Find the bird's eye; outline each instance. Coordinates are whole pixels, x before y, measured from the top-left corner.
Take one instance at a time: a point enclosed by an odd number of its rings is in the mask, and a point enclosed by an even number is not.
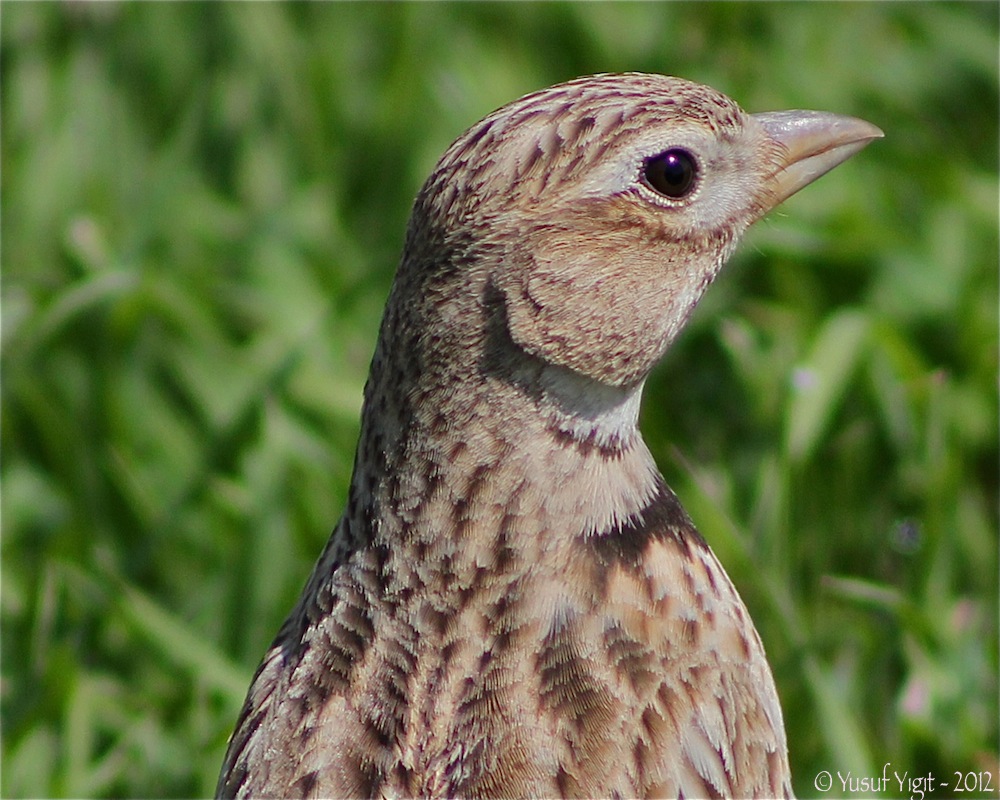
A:
[[[680,199],[690,194],[696,182],[698,170],[695,160],[688,151],[678,148],[672,148],[645,160],[643,167],[643,177],[648,186],[658,193],[670,199]]]

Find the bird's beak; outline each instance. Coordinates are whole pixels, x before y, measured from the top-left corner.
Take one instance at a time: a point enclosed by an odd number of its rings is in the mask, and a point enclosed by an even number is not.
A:
[[[878,127],[861,119],[817,111],[785,111],[754,114],[754,119],[761,124],[769,137],[780,145],[777,166],[770,185],[770,207],[775,206],[861,150],[874,139],[882,138],[884,134]]]

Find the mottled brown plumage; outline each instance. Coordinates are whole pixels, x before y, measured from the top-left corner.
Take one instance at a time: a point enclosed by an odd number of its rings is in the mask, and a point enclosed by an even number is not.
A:
[[[792,792],[781,711],[763,646],[733,585],[661,477],[635,425],[643,382],[750,223],[881,134],[860,120],[805,111],[751,116],[711,88],[664,76],[631,74],[583,78],[517,100],[472,127],[448,149],[417,198],[373,360],[348,506],[302,595],[255,676],[227,753],[218,789],[220,796],[550,796],[776,797]]]

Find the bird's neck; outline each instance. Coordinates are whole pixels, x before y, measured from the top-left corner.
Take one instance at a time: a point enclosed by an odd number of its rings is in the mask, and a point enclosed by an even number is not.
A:
[[[453,368],[436,375],[433,369],[419,369],[376,355],[365,406],[352,490],[354,519],[348,521],[366,540],[390,546],[393,553],[408,553],[414,569],[431,570],[442,563],[459,573],[496,562],[502,552],[515,553],[527,564],[546,558],[574,540],[605,536],[639,518],[664,486],[637,426],[642,384],[624,388],[602,385],[566,369],[520,357],[501,369],[483,369],[481,363],[469,364],[469,375]]]

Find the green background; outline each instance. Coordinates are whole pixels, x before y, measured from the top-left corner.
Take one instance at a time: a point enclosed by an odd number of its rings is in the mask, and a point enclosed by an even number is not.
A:
[[[660,466],[743,593],[768,648],[785,711],[796,792],[813,797],[817,772],[833,772],[831,795],[849,796],[835,773],[891,778],[883,796],[903,796],[891,773],[936,776],[939,797],[954,795],[955,774],[997,770],[998,7],[995,3],[787,4],[3,4],[0,64],[2,127],[2,795],[7,796],[196,796],[209,794],[252,671],[294,601],[345,500],[365,375],[413,195],[445,146],[477,118],[523,93],[588,72],[633,70],[665,72],[712,84],[752,111],[810,107],[861,116],[883,127],[886,136],[757,225],[649,383],[641,424]]]

